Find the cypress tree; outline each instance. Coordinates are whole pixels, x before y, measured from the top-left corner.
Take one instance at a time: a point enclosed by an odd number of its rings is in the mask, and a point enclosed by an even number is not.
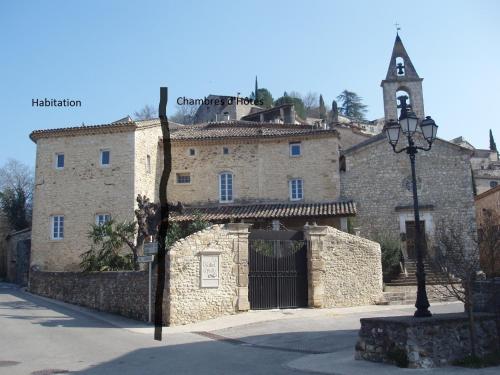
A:
[[[492,132],[491,128],[489,131],[489,135],[490,149],[491,151],[495,151],[498,152],[497,148]]]
[[[258,90],[258,86],[257,75],[255,78],[255,88],[254,95],[255,93],[255,98],[254,98],[256,102],[259,100]]]
[[[327,113],[324,101],[322,96],[320,93],[319,102],[319,113],[320,117],[322,120],[326,120],[327,114]]]

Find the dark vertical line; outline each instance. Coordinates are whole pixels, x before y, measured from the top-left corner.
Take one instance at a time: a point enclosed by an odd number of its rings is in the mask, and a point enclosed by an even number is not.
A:
[[[161,125],[162,135],[163,151],[164,165],[160,181],[159,189],[160,211],[160,222],[158,234],[158,248],[157,283],[155,299],[155,324],[154,339],[160,341],[162,338],[163,316],[163,300],[165,284],[165,272],[166,246],[166,238],[168,229],[169,209],[167,197],[167,186],[171,171],[172,164],[171,155],[171,147],[169,125],[166,110],[168,99],[168,87],[160,87],[159,117]]]

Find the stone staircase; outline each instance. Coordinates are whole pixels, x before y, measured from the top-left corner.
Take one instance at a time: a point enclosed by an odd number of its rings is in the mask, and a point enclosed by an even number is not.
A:
[[[416,260],[405,260],[406,273],[403,272],[384,286],[384,291],[383,295],[384,299],[387,303],[392,305],[405,304],[414,304],[416,300],[417,289],[416,264]],[[429,261],[424,261],[426,277],[427,293],[429,302],[433,302],[456,301],[456,298],[452,297],[446,295],[444,285],[447,281],[447,275],[443,272],[430,265]],[[454,279],[456,283],[460,283],[458,279]]]

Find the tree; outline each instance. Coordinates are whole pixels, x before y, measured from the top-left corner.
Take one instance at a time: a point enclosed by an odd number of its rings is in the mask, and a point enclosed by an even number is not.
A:
[[[446,275],[443,285],[444,289],[441,293],[448,297],[453,297],[464,303],[469,325],[470,347],[472,359],[477,359],[477,338],[473,306],[474,290],[473,286],[480,268],[480,259],[479,248],[477,245],[477,238],[470,228],[475,227],[472,225],[468,226],[451,220],[447,222],[441,221],[437,227],[434,243],[435,255],[432,263],[441,271]],[[460,279],[460,283],[456,282]]]
[[[256,104],[258,105],[265,108],[270,108],[273,106],[274,100],[271,93],[265,88],[259,88],[257,97],[263,104]],[[256,101],[257,101],[256,97],[255,92],[251,92],[250,98],[255,100]]]
[[[257,103],[258,102],[260,98],[258,86],[257,75],[255,78],[255,84],[254,95],[254,99]]]
[[[274,103],[275,106],[279,106],[285,104],[293,104],[296,112],[302,119],[306,119],[307,115],[303,101],[300,98],[289,96],[286,91],[285,91],[283,96],[277,99]]]
[[[31,225],[32,201],[34,184],[33,169],[14,159],[9,159],[7,163],[0,169],[0,206],[2,210],[7,217],[12,228],[16,230],[23,229]]]
[[[134,238],[136,230],[136,222],[130,222],[116,223],[112,220],[102,224],[95,224],[91,226],[88,236],[92,241],[91,249],[81,255],[82,260],[80,266],[84,272],[101,271],[133,270],[138,270],[137,255],[137,248],[134,242]],[[126,244],[132,250],[132,254],[123,255],[122,250]]]
[[[497,148],[492,132],[491,128],[489,131],[489,136],[490,150],[493,151],[498,152]]]
[[[301,98],[304,104],[306,111],[309,116],[311,115],[311,111],[313,108],[317,108],[318,98],[318,94],[313,92],[309,92]]]
[[[320,119],[325,120],[326,120],[327,116],[327,112],[324,101],[322,95],[320,95],[319,100],[319,111]]]
[[[342,103],[340,111],[342,115],[360,120],[365,120],[365,115],[367,111],[367,106],[362,103],[362,98],[355,93],[347,90],[345,90],[336,98]]]
[[[144,120],[153,119],[158,117],[158,113],[154,106],[150,105],[145,105],[141,110],[134,112],[134,116],[136,120]]]
[[[481,266],[488,278],[500,277],[500,215],[492,209],[483,209],[481,213],[480,226],[479,224],[478,233],[479,245],[481,257]]]
[[[381,248],[381,255],[383,278],[383,282],[389,282],[401,273],[401,264],[402,256],[400,239],[394,236],[391,232],[376,230],[372,231],[373,235],[370,239],[380,244]]]
[[[27,211],[27,201],[25,193],[21,188],[8,188],[1,192],[0,193],[0,206],[6,217],[11,227],[15,230],[20,230],[30,226],[29,215]]]
[[[338,118],[339,112],[337,103],[334,99],[332,102],[332,108],[330,114],[331,122],[334,123],[338,123]]]
[[[186,125],[190,125],[194,123],[195,116],[197,111],[199,107],[198,105],[191,105],[188,104],[184,105],[176,105],[176,111],[173,116],[170,117],[170,120],[173,122]]]

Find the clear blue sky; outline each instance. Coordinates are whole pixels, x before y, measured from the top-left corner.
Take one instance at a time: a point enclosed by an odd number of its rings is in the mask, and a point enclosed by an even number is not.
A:
[[[447,140],[462,134],[478,148],[488,148],[488,130],[492,128],[500,145],[499,107],[500,91],[500,1],[272,1],[268,0],[234,1],[95,1],[41,1],[3,0],[0,4],[0,39],[2,51],[0,62],[0,102],[2,135],[0,139],[0,166],[9,158],[15,158],[31,165],[35,163],[35,146],[27,137],[32,130],[84,124],[99,124],[116,120],[148,104],[157,105],[160,85],[168,86],[170,93],[170,114],[174,110],[173,99],[179,96],[202,98],[207,94],[248,95],[253,89],[255,75],[259,76],[259,86],[268,88],[276,99],[284,91],[321,92],[328,104],[345,88],[357,92],[369,107],[368,119],[383,117],[381,82],[385,76],[395,36],[395,21],[402,25],[400,35],[419,75],[424,78],[424,97],[426,114],[432,116],[440,126],[438,135]],[[82,108],[32,108],[31,99],[44,97],[82,100]]]

